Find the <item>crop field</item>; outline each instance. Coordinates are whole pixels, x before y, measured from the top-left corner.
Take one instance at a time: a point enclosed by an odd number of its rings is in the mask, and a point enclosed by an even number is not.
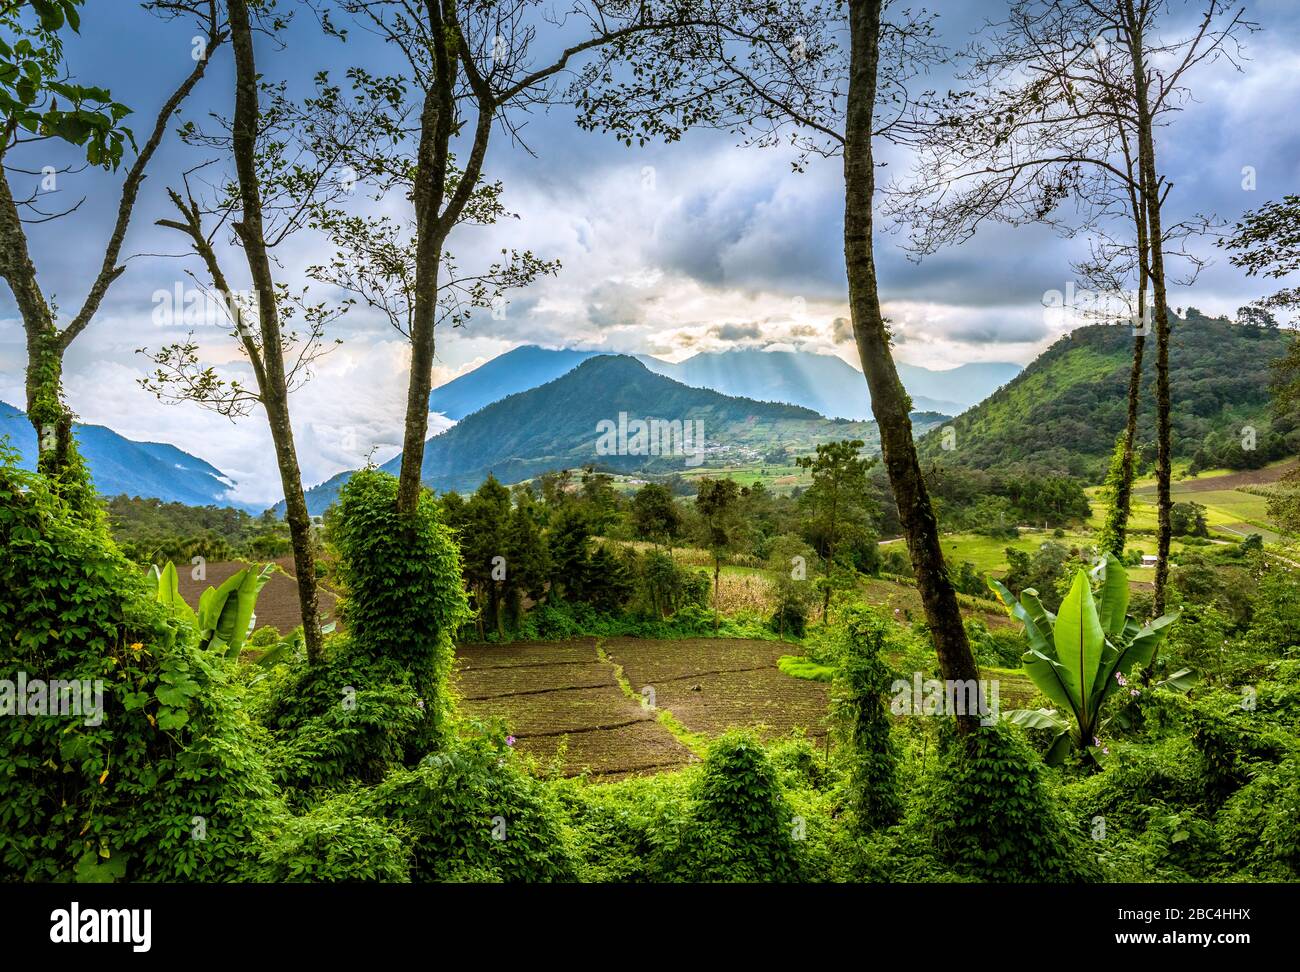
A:
[[[698,758],[665,724],[667,713],[688,733],[708,738],[733,727],[752,727],[769,737],[800,729],[814,739],[825,736],[828,686],[789,677],[778,670],[777,659],[792,649],[778,642],[716,639],[669,641],[585,638],[567,642],[528,642],[505,645],[467,645],[459,647],[456,683],[464,712],[477,719],[501,719],[521,750],[545,763],[554,761],[565,775],[587,772],[595,779],[609,779],[676,768]]]
[[[792,677],[778,670],[778,659],[799,649],[783,642],[703,638],[672,641],[631,638],[587,638],[566,642],[527,642],[504,645],[474,644],[459,647],[456,681],[463,712],[476,719],[501,719],[521,750],[565,775],[585,774],[599,782],[679,768],[698,759],[699,744],[731,728],[748,727],[768,740],[799,731],[819,745],[827,736],[830,687],[825,683]],[[1002,708],[1027,705],[1036,691],[1022,671],[991,669],[982,674],[1000,681]]]

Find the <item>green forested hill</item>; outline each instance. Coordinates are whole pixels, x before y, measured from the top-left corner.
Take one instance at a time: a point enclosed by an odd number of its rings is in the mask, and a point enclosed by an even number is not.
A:
[[[985,469],[1027,468],[1039,473],[1058,471],[1099,481],[1117,437],[1125,424],[1127,386],[1133,348],[1132,329],[1126,325],[1089,325],[1062,337],[1005,387],[952,421],[954,448],[946,452],[938,429],[920,440],[923,458]],[[1270,413],[1270,363],[1282,355],[1293,333],[1244,325],[1207,317],[1190,307],[1184,317],[1172,320],[1170,362],[1175,458],[1207,467],[1254,468],[1300,449],[1300,433],[1294,420],[1275,420]],[[1139,432],[1143,463],[1149,466],[1154,458],[1155,426],[1154,391],[1155,374],[1154,341],[1146,341]],[[1255,428],[1255,449],[1242,448],[1244,427]]]
[[[821,442],[857,438],[873,449],[879,442],[874,422],[828,419],[805,407],[729,396],[707,389],[691,387],[654,373],[632,356],[602,355],[587,360],[558,379],[489,404],[427,442],[423,465],[423,482],[437,490],[473,490],[491,474],[504,483],[523,481],[546,471],[590,465],[613,472],[660,474],[718,466],[757,465],[778,453],[781,461],[810,452]],[[659,419],[702,424],[704,450],[687,464],[683,455],[649,455],[630,450],[622,455],[597,450],[599,422],[617,423],[621,414],[632,420]],[[308,506],[314,514],[327,508],[350,473],[343,473],[307,492]],[[929,428],[943,416],[919,412],[912,417],[918,428]],[[381,468],[396,473],[400,468],[400,457],[395,457]]]

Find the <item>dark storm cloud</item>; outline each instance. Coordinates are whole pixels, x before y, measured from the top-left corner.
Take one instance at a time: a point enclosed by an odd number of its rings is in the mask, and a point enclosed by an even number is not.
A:
[[[745,323],[728,323],[711,326],[707,332],[709,336],[728,342],[758,339],[762,334],[762,330],[759,324],[755,322],[747,322]]]

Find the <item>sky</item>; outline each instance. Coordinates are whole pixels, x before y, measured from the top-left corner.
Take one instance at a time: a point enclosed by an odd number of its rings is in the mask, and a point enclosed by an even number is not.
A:
[[[815,159],[802,174],[793,170],[789,150],[742,147],[727,133],[691,131],[679,143],[628,148],[608,135],[580,131],[569,109],[558,107],[528,115],[523,147],[498,130],[488,151],[486,175],[505,184],[504,204],[518,217],[488,228],[460,226],[449,243],[462,267],[484,266],[505,246],[562,262],[560,271],[512,294],[504,315],[479,314],[464,327],[438,330],[435,386],[523,343],[647,354],[678,360],[697,352],[743,346],[837,354],[858,366],[846,329],[847,287],[843,266],[841,161]],[[173,128],[149,169],[124,250],[131,258],[90,327],[71,345],[66,362],[66,396],[82,422],[107,425],[132,439],[169,442],[214,464],[236,483],[231,499],[250,504],[273,503],[281,494],[270,440],[261,412],[233,422],[191,404],[162,404],[137,384],[148,363],[138,351],[185,338],[188,327],[156,322],[162,295],[194,288],[199,268],[176,232],[153,224],[169,214],[165,190],[208,153],[180,144]],[[968,242],[916,262],[902,249],[903,233],[887,224],[877,226],[877,262],[885,313],[894,322],[897,360],[939,370],[978,360],[1028,363],[1072,325],[1043,307],[1047,295],[1076,285],[1070,262],[1086,251],[1086,240],[1063,238],[1044,227],[990,226]],[[1212,64],[1193,77],[1194,97],[1159,135],[1158,152],[1173,182],[1167,209],[1176,219],[1207,211],[1227,220],[1300,188],[1300,135],[1292,107],[1300,102],[1300,7],[1288,0],[1256,0],[1247,9],[1263,29],[1248,38],[1243,72]],[[355,308],[330,333],[342,340],[290,400],[304,481],[309,486],[366,461],[394,456],[400,441],[409,356],[405,339],[375,314]],[[191,68],[191,25],[160,21],[129,0],[88,0],[81,31],[66,47],[76,79],[105,86],[135,110],[136,129],[147,128],[162,99]],[[89,170],[63,175],[46,205],[82,203],[73,215],[29,228],[40,282],[66,321],[82,303],[109,232],[121,176]],[[395,63],[379,42],[354,32],[346,46],[324,36],[304,9],[278,48],[259,38],[259,69],[299,91],[315,71],[360,63],[381,72]],[[1192,287],[1171,289],[1171,304],[1224,315],[1276,288],[1240,274],[1206,241],[1197,250],[1212,260]],[[23,406],[24,338],[11,293],[0,284],[0,400]],[[1002,0],[937,0],[941,41],[955,50],[1006,7]],[[229,47],[217,55],[180,117],[200,121],[229,113],[234,93]],[[302,234],[282,249],[280,279],[301,287],[305,268],[330,256],[327,243]],[[207,361],[236,371],[241,367],[233,343],[218,326],[195,329]],[[66,161],[44,143],[9,163],[36,171]],[[908,151],[882,146],[883,182],[907,173]],[[943,89],[954,68],[943,64],[921,83]],[[543,38],[546,44],[570,40],[571,24]],[[336,301],[340,294],[317,284],[315,298]],[[1254,189],[1242,187],[1246,166],[1254,171]],[[433,415],[431,433],[448,424]]]

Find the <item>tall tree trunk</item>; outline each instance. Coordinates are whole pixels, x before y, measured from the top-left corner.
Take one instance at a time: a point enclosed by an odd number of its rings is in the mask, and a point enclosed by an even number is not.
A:
[[[1111,551],[1117,557],[1122,555],[1126,545],[1127,527],[1131,512],[1132,490],[1136,464],[1135,450],[1147,321],[1147,291],[1149,282],[1147,221],[1142,196],[1131,187],[1129,195],[1134,217],[1138,272],[1137,315],[1139,330],[1134,339],[1134,346],[1127,395],[1127,410],[1120,475],[1112,497],[1108,528]]]
[[[715,555],[714,574],[714,595],[713,599],[714,615],[714,628],[715,636],[718,634],[720,621],[719,620],[720,569],[720,558]]]
[[[265,386],[260,389],[276,454],[286,505],[286,518],[290,531],[308,661],[316,664],[323,658],[323,645],[319,619],[317,583],[311,521],[306,504],[290,418],[282,339],[273,275],[265,243],[260,191],[255,162],[256,141],[259,117],[258,84],[247,0],[229,0],[229,17],[236,64],[236,95],[232,131],[233,153],[241,193],[242,213],[234,228],[241,240],[257,296]]]
[[[0,275],[9,285],[24,326],[28,357],[25,379],[26,412],[37,438],[37,470],[52,477],[60,470],[71,446],[71,417],[63,403],[62,386],[63,344],[53,313],[37,282],[35,266],[31,260],[20,216],[6,175],[0,169]]]
[[[1139,144],[1140,180],[1147,224],[1149,262],[1156,333],[1156,399],[1157,455],[1156,468],[1158,519],[1157,558],[1153,610],[1156,617],[1164,613],[1171,534],[1171,403],[1168,358],[1170,328],[1163,256],[1160,186],[1157,173],[1148,80],[1145,72],[1143,25],[1134,12],[1132,0],[1127,1],[1130,20],[1130,50],[1135,86]]]
[[[37,436],[37,470],[53,478],[65,470],[73,452],[71,412],[64,403],[62,383],[63,358],[68,346],[90,324],[110,286],[126,269],[117,263],[147,166],[161,143],[174,114],[205,73],[211,54],[224,39],[214,20],[208,31],[206,55],[195,62],[194,68],[160,108],[152,128],[123,180],[115,221],[102,255],[101,265],[81,307],[66,328],[61,330],[38,284],[20,215],[5,173],[0,168],[0,277],[9,283],[26,332],[28,356],[26,376],[26,410]]]
[[[852,325],[881,439],[882,453],[906,538],[942,675],[950,681],[978,680],[978,671],[964,629],[956,596],[944,565],[936,518],[925,486],[912,435],[907,398],[890,352],[890,340],[881,312],[872,245],[874,174],[872,139],[874,103],[876,95],[879,32],[882,0],[850,0],[851,57],[845,135],[845,249]],[[959,733],[968,734],[980,724],[977,714],[956,715]]]
[[[454,89],[458,62],[450,46],[442,6],[434,0],[426,0],[425,10],[434,44],[431,81],[421,109],[420,130],[413,198],[416,222],[415,283],[410,337],[412,349],[397,500],[399,513],[414,514],[419,502],[435,348],[438,278],[443,248],[455,220],[455,214],[442,214],[450,149],[455,120]],[[464,174],[472,179],[477,176],[468,172]]]

